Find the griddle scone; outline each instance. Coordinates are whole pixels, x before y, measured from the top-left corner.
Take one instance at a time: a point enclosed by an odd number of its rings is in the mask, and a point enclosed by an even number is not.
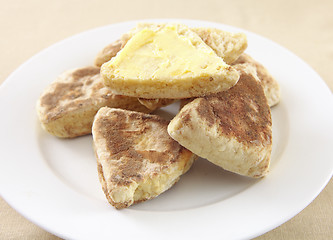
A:
[[[184,25],[176,24],[167,24],[155,29],[145,28],[134,35],[125,45],[120,52],[108,62],[104,63],[101,68],[101,74],[105,81],[105,85],[109,87],[116,93],[123,95],[141,98],[163,98],[178,99],[205,95],[226,90],[235,85],[238,80],[239,76],[238,72],[229,65],[224,62],[212,49],[205,44],[199,36]]]
[[[233,65],[238,64],[242,64],[244,63],[249,64],[256,68],[257,75],[263,87],[269,106],[272,107],[279,103],[280,99],[280,87],[278,83],[272,76],[264,66],[260,63],[252,58],[250,55],[243,53],[233,64]]]
[[[244,52],[247,47],[247,36],[243,33],[234,33],[214,28],[202,27],[189,28],[195,33],[211,48],[215,51],[217,55],[221,57],[227,64],[231,64]],[[145,28],[156,30],[166,25],[167,24],[161,23],[146,23],[138,23],[136,27],[132,29],[127,33],[126,33],[121,37],[122,45],[123,47],[129,39],[134,35],[140,31]]]
[[[90,66],[67,71],[60,75],[58,79],[46,88],[40,97],[37,103],[37,113],[42,126],[47,132],[58,137],[65,138],[72,138],[83,135],[90,134],[94,116],[100,107],[107,106],[145,112],[152,112],[145,107],[135,98],[113,94],[109,89],[104,86],[100,73],[100,69],[97,67]]]
[[[178,181],[180,176],[188,171],[196,156],[188,150],[181,146],[168,135],[167,128],[169,121],[165,120],[158,116],[140,113],[132,111],[103,107],[96,114],[92,129],[94,149],[97,160],[99,178],[104,192],[108,201],[117,209],[125,208],[135,203],[151,199],[162,193],[171,187]]]
[[[225,31],[219,29],[202,27],[195,28],[189,28],[194,32],[210,47],[228,64],[233,62],[244,52],[247,47],[247,39],[245,33],[233,33]],[[145,28],[158,29],[162,24],[150,23],[139,23],[135,28],[131,30],[127,33],[123,35],[121,39],[114,42],[108,45],[101,50],[97,55],[95,59],[95,65],[100,67],[104,63],[108,61],[118,53],[121,49],[134,34]],[[143,105],[152,110],[168,105],[174,102],[176,100],[166,99],[146,99],[142,98],[138,100],[143,104]]]
[[[256,178],[261,177],[267,174],[269,167],[272,144],[271,114],[266,98],[259,80],[253,67],[247,64],[242,64],[234,66],[241,72],[240,80],[234,87],[227,91],[205,97],[198,98],[184,106],[168,126],[168,132],[172,138],[194,153],[229,171],[243,175]]]

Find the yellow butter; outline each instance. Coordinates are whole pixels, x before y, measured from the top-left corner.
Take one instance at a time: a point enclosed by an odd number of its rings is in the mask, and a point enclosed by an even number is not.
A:
[[[114,73],[117,77],[142,80],[149,79],[166,79],[186,77],[193,75],[207,76],[210,72],[214,72],[225,65],[222,59],[216,55],[214,51],[207,46],[200,46],[199,50],[197,47],[201,43],[199,37],[190,37],[180,35],[177,31],[177,25],[168,25],[158,31],[154,31],[150,29],[143,29],[132,37],[121,52],[106,65],[114,69]]]
[[[154,28],[144,28],[132,36],[120,52],[108,62],[104,63],[101,68],[101,75],[104,79],[105,85],[113,90],[117,94],[149,99],[156,98],[168,98],[172,99],[187,98],[205,95],[226,90],[233,86],[238,81],[239,75],[233,68],[228,65],[208,46],[203,41],[200,37],[186,26],[179,24],[167,24]]]

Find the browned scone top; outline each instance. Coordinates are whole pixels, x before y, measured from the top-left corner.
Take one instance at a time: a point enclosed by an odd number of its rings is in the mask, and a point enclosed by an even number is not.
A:
[[[226,136],[235,137],[239,142],[243,142],[245,144],[255,144],[271,145],[271,127],[272,123],[270,109],[267,103],[267,100],[259,81],[254,78],[255,73],[251,69],[250,67],[245,68],[239,65],[234,66],[240,73],[240,78],[238,83],[234,87],[227,91],[204,97],[199,106],[198,111],[199,116],[207,121],[208,125],[211,126],[218,121],[220,131]]]
[[[56,119],[62,116],[77,106],[87,104],[91,104],[92,99],[88,98],[85,90],[88,86],[92,86],[92,94],[95,95],[97,94],[97,90],[103,87],[101,80],[100,82],[99,68],[95,67],[85,67],[87,68],[82,68],[72,71],[68,71],[59,76],[58,81],[54,83],[41,95],[39,103],[39,107],[43,109],[43,121],[48,122]],[[105,99],[112,96],[106,93],[103,97]],[[91,84],[96,83],[93,85]]]
[[[62,74],[51,84],[47,87],[41,95],[37,103],[37,113],[44,129],[55,136],[69,138],[83,135],[91,133],[91,128],[94,116],[99,108],[103,106],[117,107],[146,112],[152,111],[145,107],[135,98],[118,95],[113,94],[111,90],[104,86],[103,81],[100,75],[100,71],[99,67],[90,66],[67,71]]]
[[[280,87],[278,83],[269,72],[264,65],[263,65],[251,57],[250,55],[243,53],[234,63],[233,61],[233,65],[238,64],[249,64],[255,67],[258,78],[259,78],[266,96],[269,106],[272,107],[279,103],[280,99]]]
[[[251,177],[261,177],[267,174],[269,166],[272,146],[272,122],[270,108],[267,103],[267,101],[254,67],[248,64],[240,64],[233,66],[240,72],[240,78],[237,84],[233,87],[226,91],[211,95],[197,98],[186,104],[169,124],[168,129],[169,135],[182,145],[194,153],[229,171]]]
[[[232,62],[232,66],[242,64],[250,65],[255,69],[258,79],[259,79],[262,86],[269,106],[272,107],[278,104],[280,100],[280,88],[279,84],[275,79],[269,72],[262,64],[255,60],[249,55],[245,53],[242,53],[238,58],[236,61]],[[196,98],[190,98],[188,99],[183,99],[181,100],[180,109],[188,103],[194,100]]]
[[[98,170],[101,184],[108,201],[117,208],[122,208],[130,206],[134,203],[147,200],[151,198],[155,197],[169,188],[179,179],[179,176],[187,171],[193,162],[195,155],[180,145],[169,136],[166,129],[169,122],[156,115],[152,115],[118,109],[103,107],[97,113],[94,121],[92,133],[93,133],[94,147],[98,164]]]

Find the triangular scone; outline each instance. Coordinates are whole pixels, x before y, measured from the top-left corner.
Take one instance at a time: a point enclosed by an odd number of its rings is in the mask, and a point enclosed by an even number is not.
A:
[[[169,122],[156,115],[152,115],[118,109],[103,107],[97,112],[92,129],[94,148],[97,160],[99,178],[104,192],[108,201],[117,209],[125,208],[135,203],[151,199],[166,191],[176,183],[181,175],[188,171],[196,156],[173,140],[167,133],[167,126]]]
[[[243,53],[233,64],[233,65],[238,64],[242,64],[244,63],[249,64],[255,67],[256,69],[257,75],[260,80],[263,87],[269,106],[272,107],[279,103],[280,99],[280,87],[278,83],[272,76],[264,66],[260,63],[247,54]]]
[[[102,79],[99,73],[100,69],[96,67],[90,66],[67,71],[62,74],[51,84],[43,92],[38,101],[36,106],[39,119],[43,128],[52,135],[63,138],[71,138],[83,135],[90,134],[94,116],[100,107],[106,106],[146,112],[147,113],[152,111],[142,105],[136,98],[112,94],[112,91],[104,86]]]
[[[155,30],[145,28],[134,35],[126,44],[120,52],[108,62],[103,64],[101,68],[101,74],[105,81],[105,85],[109,87],[116,93],[129,96],[144,98],[166,98],[177,99],[205,95],[210,93],[214,93],[226,90],[233,86],[238,81],[239,75],[237,71],[227,64],[209,47],[202,41],[200,37],[184,25],[174,24],[168,24]]]
[[[243,33],[233,33],[225,31],[219,29],[202,27],[198,27],[196,28],[190,28],[193,32],[197,33],[200,38],[210,47],[215,51],[217,55],[221,57],[227,64],[230,64],[240,57],[247,47],[247,36]],[[139,23],[135,28],[124,34],[120,39],[113,42],[106,46],[96,55],[94,64],[99,67],[104,63],[108,61],[118,53],[125,45],[130,38],[136,33],[140,31],[145,28],[150,28],[155,29],[159,28],[162,24],[150,23]]]
[[[272,145],[271,113],[261,85],[256,75],[255,69],[249,65],[242,64],[235,67],[241,72],[240,80],[234,87],[227,91],[209,96],[196,99],[184,106],[168,126],[168,132],[172,138],[194,153],[229,171],[251,177],[261,177],[267,174],[269,167]]]
[[[243,33],[234,33],[214,28],[202,27],[189,28],[198,35],[207,45],[215,51],[217,55],[221,57],[227,64],[231,64],[233,62],[244,52],[247,47],[247,36]],[[136,27],[132,29],[121,37],[123,47],[129,39],[138,32],[145,28],[156,30],[165,25],[167,25],[163,23],[138,23]]]
[[[221,57],[228,65],[233,62],[244,52],[247,47],[247,39],[245,33],[233,33],[225,31],[218,29],[202,27],[198,27],[196,28],[189,28],[193,31],[198,34],[205,43],[215,51],[217,55]],[[117,54],[130,38],[136,33],[145,28],[151,28],[155,29],[159,28],[162,24],[152,23],[138,23],[136,27],[132,29],[127,33],[122,36],[121,40],[118,40],[108,45],[100,51],[97,55],[95,59],[95,65],[100,67],[104,63],[108,61]],[[176,100],[166,99],[145,99],[141,98],[139,100],[143,105],[152,110],[168,105],[174,102]]]

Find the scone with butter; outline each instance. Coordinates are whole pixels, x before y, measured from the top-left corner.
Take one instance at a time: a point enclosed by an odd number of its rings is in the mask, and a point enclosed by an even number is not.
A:
[[[240,73],[240,78],[237,84],[232,88],[227,91],[205,97],[198,98],[184,106],[181,110],[170,123],[168,127],[168,132],[172,138],[191,151],[201,157],[221,167],[226,170],[242,175],[256,178],[261,177],[266,175],[269,169],[270,159],[272,147],[272,127],[271,113],[263,90],[254,67],[248,64],[242,64],[234,66]]]
[[[67,71],[60,75],[57,80],[48,86],[41,95],[37,103],[37,113],[42,126],[47,132],[58,137],[65,138],[72,138],[92,133],[91,129],[94,116],[100,107],[107,106],[117,108],[121,108],[149,113],[151,111],[140,103],[137,98],[118,95],[113,94],[109,89],[104,86],[100,73],[100,69],[97,67],[90,66]]]
[[[156,115],[151,115],[125,110],[103,107],[97,113],[92,127],[93,143],[98,165],[98,172],[100,181],[104,192],[109,203],[118,209],[125,208],[133,204],[154,198],[174,185],[179,179],[181,175],[188,171],[196,156],[191,152],[180,145],[169,136],[167,132],[167,126],[169,122]]]
[[[216,54],[222,58],[227,64],[231,64],[244,52],[247,47],[247,36],[243,33],[234,33],[226,31],[220,29],[204,27],[195,27],[190,29],[200,37],[208,46],[214,50]],[[146,23],[138,23],[136,27],[132,29],[127,33],[126,33],[121,37],[122,45],[123,47],[129,39],[137,33],[142,30],[146,28],[156,30],[166,25],[165,23]],[[107,53],[108,46],[107,45],[106,50]]]
[[[167,24],[155,29],[145,28],[134,35],[125,45],[118,54],[109,61],[103,64],[101,68],[101,74],[104,78],[105,84],[118,94],[142,98],[164,98],[177,99],[200,96],[223,91],[228,89],[237,83],[239,76],[238,72],[229,65],[224,62],[212,49],[205,44],[199,36],[184,25],[176,24]]]
[[[245,34],[241,33],[233,33],[225,31],[218,29],[202,27],[195,28],[191,28],[192,31],[198,34],[199,37],[210,47],[215,51],[217,55],[221,57],[227,64],[234,62],[244,51],[247,47],[247,39]],[[126,33],[119,39],[103,48],[97,55],[95,59],[95,65],[99,67],[105,62],[109,61],[113,57],[123,48],[129,39],[134,35],[145,28],[155,29],[159,28],[163,24],[151,23],[138,23],[136,27],[132,29],[127,33]],[[154,110],[164,106],[166,106],[174,102],[176,100],[168,99],[149,99],[139,98],[140,103],[152,110]]]
[[[96,56],[94,62],[95,66],[99,67],[103,64],[108,61],[118,53],[125,44],[125,42],[119,39],[103,48]],[[172,104],[175,100],[171,99],[150,99],[138,98],[138,101],[147,108],[153,111],[159,108]]]
[[[260,63],[251,57],[250,55],[243,53],[233,64],[233,65],[238,64],[242,64],[244,63],[249,64],[256,68],[257,75],[263,87],[269,106],[272,107],[278,104],[280,100],[280,87],[278,83],[264,66]]]
[[[221,57],[227,64],[230,64],[240,57],[247,47],[247,36],[243,33],[233,33],[226,31],[214,28],[200,27],[194,28],[189,28],[194,32],[210,47],[215,51],[217,55]],[[94,64],[99,67],[104,63],[108,61],[118,53],[125,45],[129,39],[137,33],[145,28],[154,29],[155,30],[166,24],[148,23],[138,23],[136,27],[130,30],[129,32],[122,35],[121,38],[111,43],[106,46],[96,55]]]

